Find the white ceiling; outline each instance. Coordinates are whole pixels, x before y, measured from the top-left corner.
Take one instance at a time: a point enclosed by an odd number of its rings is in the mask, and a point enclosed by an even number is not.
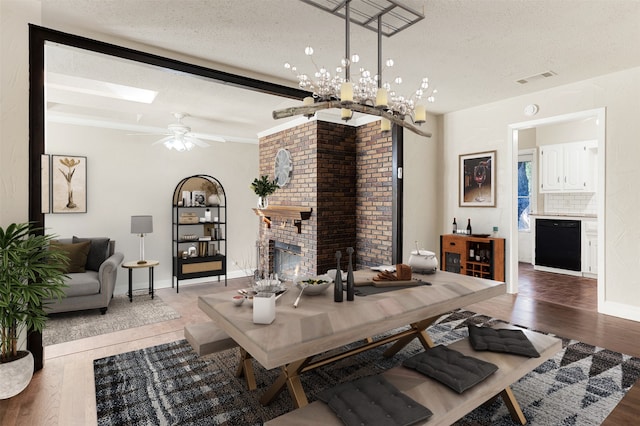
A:
[[[383,75],[390,79],[401,74],[405,93],[411,94],[425,75],[438,90],[437,102],[427,106],[432,114],[441,114],[524,94],[621,70],[640,66],[640,0],[399,0],[404,4],[425,14],[425,19],[392,37],[383,39],[383,58],[394,58],[395,66]],[[333,69],[344,55],[344,20],[297,0],[42,0],[42,26],[96,39],[156,47],[212,62],[244,74],[295,87],[297,79],[282,65],[288,61],[311,74],[314,66],[304,54],[305,45],[313,45],[316,64]],[[230,141],[255,141],[258,132],[279,124],[271,118],[271,110],[293,104],[290,100],[257,94],[195,79],[185,82],[175,73],[148,73],[132,66],[81,65],[68,50],[59,60],[47,57],[47,67],[63,76],[77,76],[159,91],[152,107],[85,94],[60,88],[48,93],[51,115],[70,122],[74,116],[91,116],[95,124],[104,121],[142,125],[161,131],[173,118],[170,112],[187,112],[193,116],[184,120],[197,133],[218,135]],[[351,25],[351,52],[359,54],[365,67],[376,70],[376,33]],[[553,77],[533,80],[524,85],[515,81],[548,71],[555,73]]]

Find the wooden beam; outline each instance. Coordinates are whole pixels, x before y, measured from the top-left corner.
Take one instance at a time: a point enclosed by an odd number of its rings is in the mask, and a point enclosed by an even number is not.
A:
[[[312,116],[318,111],[327,109],[338,108],[345,108],[357,112],[370,115],[379,116],[387,119],[393,123],[410,130],[418,135],[430,138],[433,133],[423,131],[411,123],[406,121],[402,118],[383,109],[357,103],[338,101],[332,101],[318,102],[312,105],[304,105],[296,107],[291,107],[279,110],[273,111],[272,115],[274,119],[278,119],[290,117],[298,115]]]

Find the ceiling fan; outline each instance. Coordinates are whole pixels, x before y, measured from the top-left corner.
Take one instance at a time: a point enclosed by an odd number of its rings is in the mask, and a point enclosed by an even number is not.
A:
[[[153,143],[153,145],[162,144],[169,149],[175,149],[178,151],[190,151],[195,145],[204,148],[209,147],[209,144],[196,137],[191,132],[191,128],[182,122],[182,119],[190,115],[184,113],[177,112],[172,113],[178,122],[169,124],[167,128],[168,130],[167,136]],[[220,138],[223,143],[224,139]]]

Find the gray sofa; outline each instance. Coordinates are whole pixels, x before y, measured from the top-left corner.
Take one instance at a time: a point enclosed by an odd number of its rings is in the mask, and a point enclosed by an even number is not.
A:
[[[70,264],[66,282],[68,286],[65,290],[66,297],[60,300],[44,300],[45,308],[49,313],[57,313],[93,309],[100,309],[102,315],[106,313],[114,291],[118,269],[124,258],[123,254],[115,251],[115,241],[105,238],[74,238],[57,239],[51,245],[68,252],[70,259]]]

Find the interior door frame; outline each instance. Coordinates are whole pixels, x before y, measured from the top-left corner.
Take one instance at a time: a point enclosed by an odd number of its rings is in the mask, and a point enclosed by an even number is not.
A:
[[[605,248],[606,232],[605,201],[606,195],[605,186],[606,120],[606,107],[571,113],[512,124],[508,125],[508,147],[511,160],[509,164],[509,171],[512,178],[511,183],[511,200],[517,199],[517,173],[518,151],[518,131],[548,125],[594,118],[598,121],[597,131],[598,151],[597,165],[598,171],[597,193],[598,197],[597,209],[598,237],[598,265],[597,288],[598,297],[597,304],[599,313],[604,305],[606,282],[605,260],[606,252]],[[517,203],[511,202],[509,237],[512,245],[509,254],[510,271],[507,283],[507,293],[518,293],[518,245]]]

